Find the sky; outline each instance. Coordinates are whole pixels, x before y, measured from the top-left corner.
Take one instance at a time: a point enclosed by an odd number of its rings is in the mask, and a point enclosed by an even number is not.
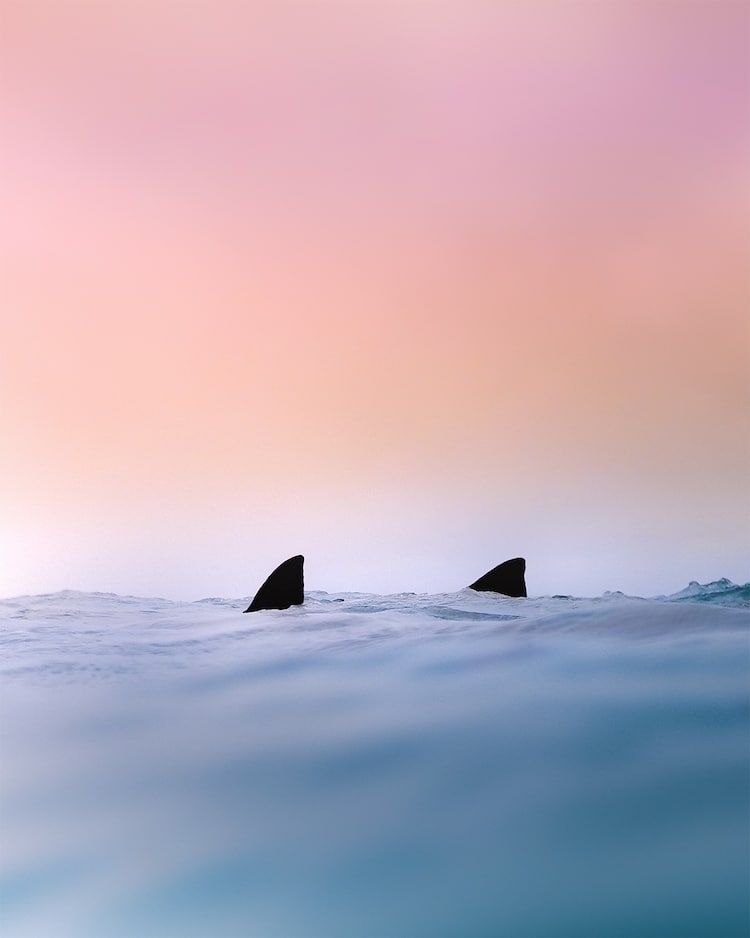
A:
[[[293,553],[306,554],[306,588],[381,592],[457,590],[509,556],[526,556],[529,594],[669,593],[694,580],[750,580],[750,7],[733,0],[178,0],[0,0],[0,326],[0,596],[79,589],[186,599],[251,595],[274,566]]]

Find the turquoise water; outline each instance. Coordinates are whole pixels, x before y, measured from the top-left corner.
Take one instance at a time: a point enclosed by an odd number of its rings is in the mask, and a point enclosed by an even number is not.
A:
[[[747,936],[750,873],[749,612],[741,595],[718,605],[714,589],[708,598],[637,600],[615,595],[592,599],[513,600],[464,592],[437,597],[311,596],[299,610],[241,616],[242,600],[186,603],[75,593],[7,600],[2,605],[1,784],[2,935],[11,936],[468,936],[716,936]]]

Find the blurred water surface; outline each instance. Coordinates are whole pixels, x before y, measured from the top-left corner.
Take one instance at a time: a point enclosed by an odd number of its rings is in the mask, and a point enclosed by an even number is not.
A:
[[[193,604],[75,592],[0,602],[3,647],[0,701],[0,846],[2,934],[16,938],[119,938],[233,936],[633,936],[745,936],[750,929],[749,612],[743,588],[719,583],[666,598],[642,601],[611,593],[597,599],[550,598],[519,600],[468,592],[427,597],[311,594],[301,608],[242,616],[243,601],[208,600]]]

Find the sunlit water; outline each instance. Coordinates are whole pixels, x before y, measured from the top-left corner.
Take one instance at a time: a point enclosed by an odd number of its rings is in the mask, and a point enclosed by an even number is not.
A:
[[[633,938],[748,935],[750,866],[749,639],[750,589],[722,582],[664,599],[511,599],[468,591],[440,596],[310,595],[302,608],[242,616],[242,600],[185,603],[74,592],[0,602],[2,644],[0,838],[3,935],[60,938],[258,936],[619,936]]]

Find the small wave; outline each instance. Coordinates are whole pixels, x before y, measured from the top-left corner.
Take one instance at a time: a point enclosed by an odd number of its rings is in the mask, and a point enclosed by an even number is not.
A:
[[[440,619],[460,621],[507,621],[519,619],[523,617],[517,615],[499,614],[459,609],[448,606],[425,606],[423,612]]]
[[[726,578],[722,578],[703,585],[693,580],[682,590],[665,598],[671,602],[700,602],[744,608],[750,608],[750,582],[739,585]]]

